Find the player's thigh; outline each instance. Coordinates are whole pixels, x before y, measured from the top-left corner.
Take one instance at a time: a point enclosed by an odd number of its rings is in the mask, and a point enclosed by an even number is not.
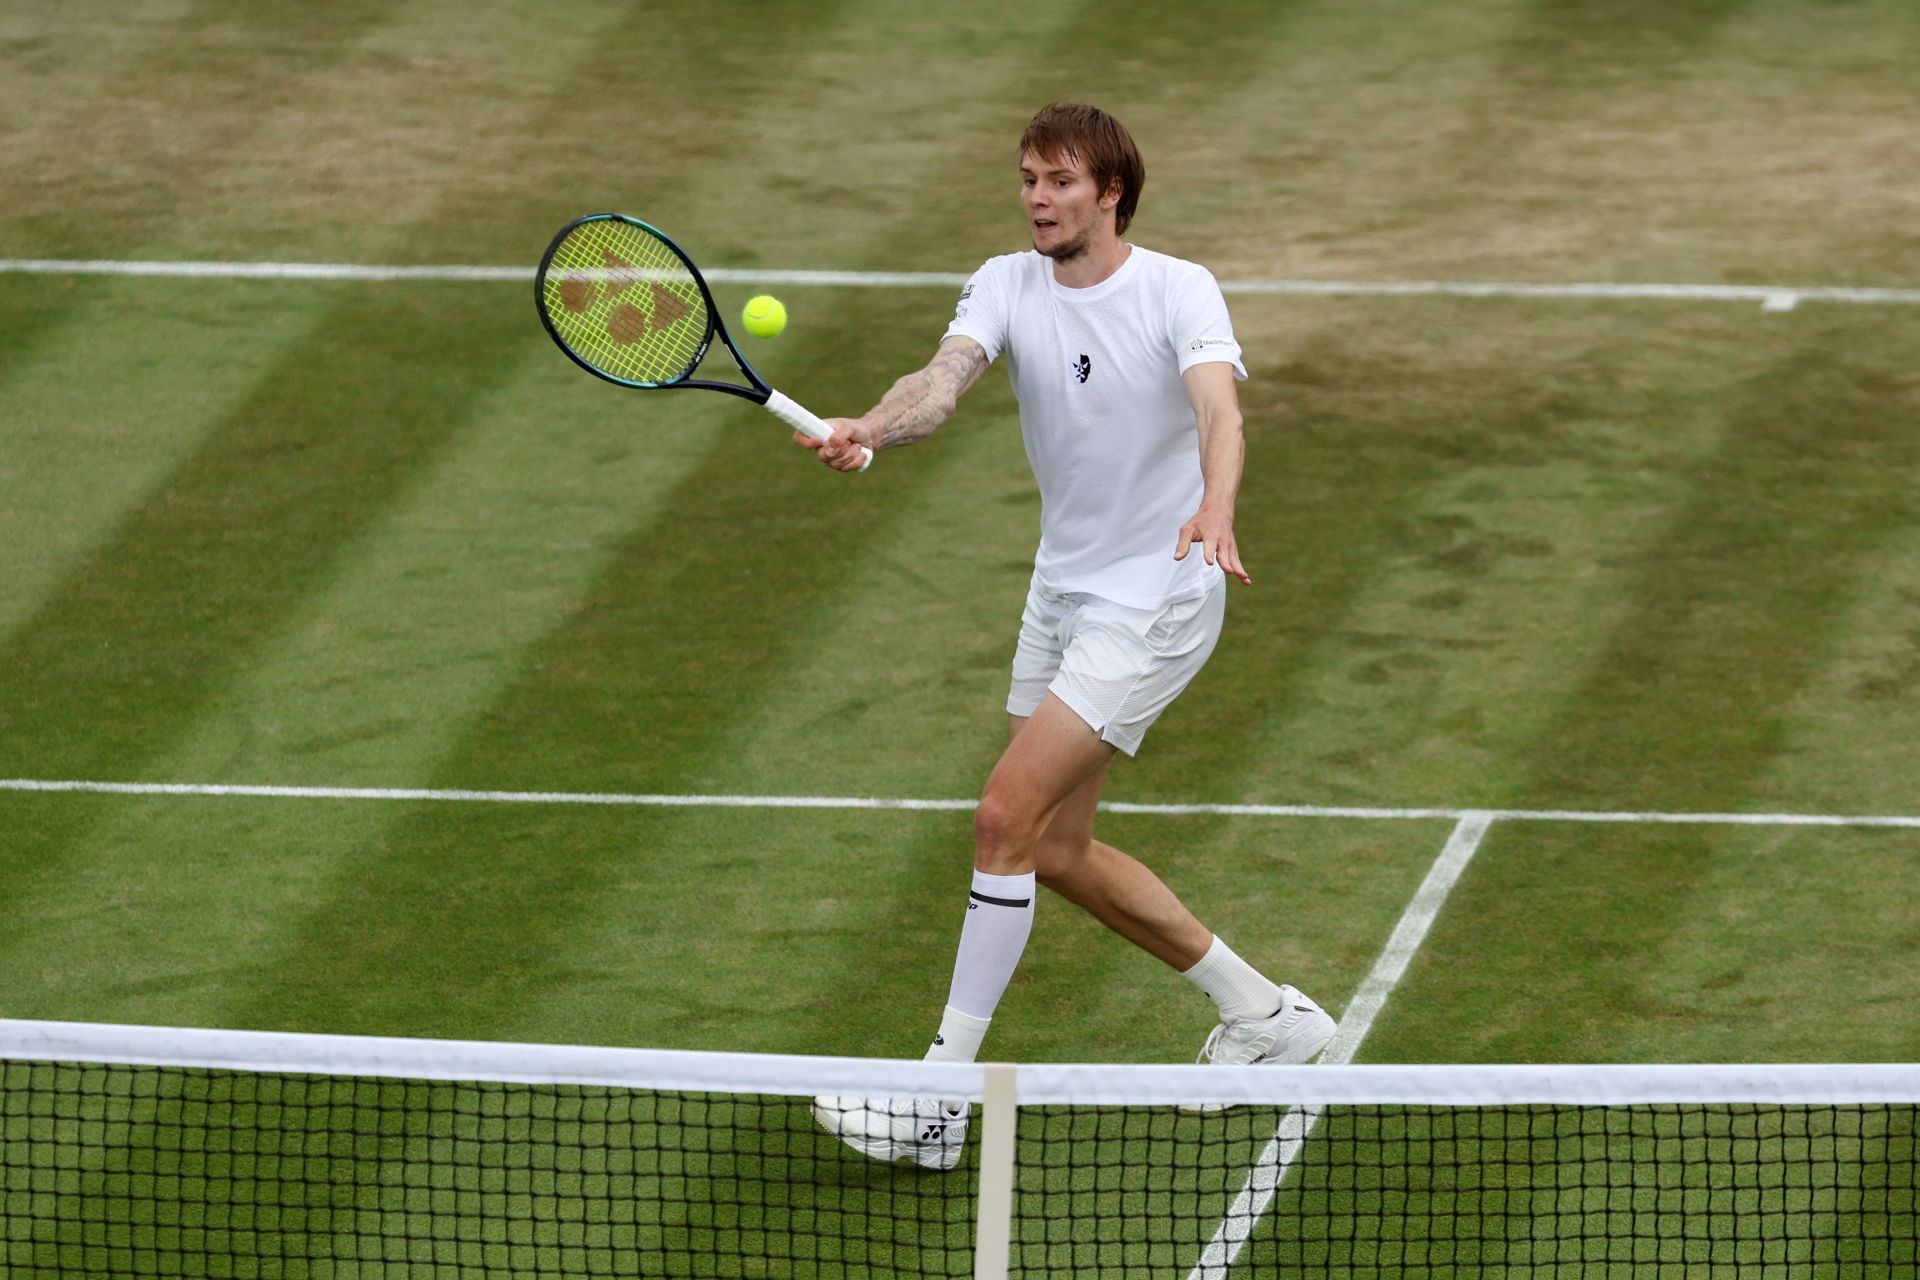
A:
[[[1063,855],[1083,851],[1090,845],[1100,796],[1110,771],[1111,761],[1110,757],[1107,764],[1073,791],[1059,807],[1042,837],[1043,846]],[[1008,720],[1008,742],[1013,742],[1028,721],[1028,717],[1009,715]]]
[[[976,816],[976,835],[984,842],[1037,840],[1065,805],[1092,782],[1090,809],[1097,801],[1099,780],[1103,779],[1115,749],[1088,726],[1083,718],[1050,692],[1033,715],[1025,718],[990,775]]]

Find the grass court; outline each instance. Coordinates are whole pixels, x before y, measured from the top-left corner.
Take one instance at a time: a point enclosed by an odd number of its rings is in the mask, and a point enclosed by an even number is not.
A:
[[[1039,104],[1084,95],[1128,122],[1148,160],[1134,242],[1206,263],[1222,281],[1480,281],[1912,286],[1920,277],[1913,171],[1920,14],[1900,0],[1223,1],[1190,22],[1143,4],[640,3],[268,5],[25,1],[0,16],[0,259],[526,265],[571,216],[616,208],[666,228],[707,268],[959,272],[1022,246],[1012,145]],[[850,479],[811,465],[764,413],[724,396],[625,393],[582,375],[550,345],[521,284],[143,278],[6,271],[0,291],[0,779],[670,795],[967,799],[1003,745],[1005,680],[1038,519],[1005,375],[991,370],[941,434]],[[1807,302],[1788,312],[1711,301],[1228,296],[1247,361],[1248,464],[1236,530],[1249,571],[1212,664],[1108,785],[1110,801],[1817,817],[1920,815],[1919,308]],[[944,994],[970,843],[965,811],[549,805],[0,791],[0,1012],[7,1017],[796,1053],[918,1057]],[[1496,821],[1357,1051],[1361,1062],[1913,1062],[1919,828],[1882,826]],[[1452,820],[1113,813],[1102,837],[1145,858],[1239,952],[1338,1011],[1350,1002],[1452,830]],[[996,1021],[988,1056],[1020,1061],[1188,1060],[1213,1016],[1179,978],[1051,900]],[[793,322],[776,342],[740,341],[767,379],[822,415],[854,415],[930,354],[954,303],[952,289],[778,286]],[[730,319],[757,286],[715,285]],[[1255,1267],[1291,1265],[1256,1238]]]

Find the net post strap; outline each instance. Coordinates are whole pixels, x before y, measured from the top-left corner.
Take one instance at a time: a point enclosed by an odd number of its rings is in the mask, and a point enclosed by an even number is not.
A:
[[[1006,1064],[985,1065],[979,1188],[975,1241],[974,1280],[1006,1280],[1010,1263],[1017,1108],[1018,1067]]]

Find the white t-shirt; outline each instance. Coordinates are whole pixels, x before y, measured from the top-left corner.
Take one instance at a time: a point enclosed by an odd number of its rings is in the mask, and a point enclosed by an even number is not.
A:
[[[980,267],[965,287],[945,337],[965,336],[980,344],[990,360],[1005,352],[1009,377],[1020,406],[1025,448],[1041,492],[1042,512],[1035,576],[1051,591],[1089,593],[1137,608],[1155,608],[1203,594],[1223,576],[1195,546],[1180,562],[1173,559],[1180,528],[1198,509],[1204,491],[1196,419],[1181,379],[1187,369],[1203,362],[1230,362],[1239,380],[1247,377],[1223,297],[1210,272],[1196,264],[1134,246],[1115,274],[1091,288],[1071,289],[1055,281],[1051,260],[1034,250],[992,258]]]

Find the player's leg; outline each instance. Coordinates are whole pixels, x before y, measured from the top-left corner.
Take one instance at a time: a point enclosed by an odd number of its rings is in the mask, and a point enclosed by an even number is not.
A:
[[[1031,931],[1035,890],[1033,848],[1062,803],[1093,777],[1103,774],[1114,750],[1056,698],[1048,698],[1034,715],[1032,725],[1011,744],[990,777],[976,816],[976,867],[971,886],[946,1005],[928,1059],[973,1062]],[[907,1161],[944,1171],[957,1163],[970,1121],[966,1104],[921,1098],[820,1097],[816,1099],[812,1111],[821,1125],[864,1154],[880,1160]]]
[[[999,876],[1034,871],[1034,854],[1042,836],[1064,805],[1090,795],[1095,804],[1116,749],[1058,696],[1049,692],[1031,717],[1024,717],[1021,731],[1013,735],[989,777],[975,815],[975,868]]]
[[[1031,718],[1026,731],[1011,741],[990,775],[975,815],[975,864],[946,1006],[928,1057],[969,1062],[976,1057],[990,1021],[1020,959],[1032,929],[1036,883],[1034,853],[1040,838],[1063,803],[1104,772],[1115,751],[1059,699],[1048,694]]]
[[[1215,1004],[1220,1020],[1202,1048],[1202,1060],[1223,1063],[1303,1063],[1320,1053],[1335,1030],[1332,1018],[1295,988],[1271,981],[1207,928],[1148,867],[1121,850],[1092,838],[1099,793],[1106,772],[1103,768],[1060,806],[1036,848],[1037,881],[1090,913],[1115,932],[1180,972]]]
[[[1200,961],[1212,943],[1213,935],[1151,869],[1126,853],[1092,838],[1098,800],[1109,770],[1104,767],[1062,802],[1035,848],[1037,882],[1079,906],[1122,937],[1177,970],[1185,971]],[[1009,716],[1010,739],[1018,736],[1027,723],[1024,717]]]
[[[1088,910],[1113,930],[1176,969],[1215,1003],[1221,1019],[1202,1052],[1207,1061],[1304,1062],[1317,1055],[1333,1035],[1334,1021],[1303,993],[1266,978],[1201,923],[1151,870],[1124,852],[1093,838],[1094,821],[1105,768],[1059,805],[1035,848],[1042,882]],[[1224,617],[1224,590],[1220,587],[1206,597],[1150,612],[1095,600],[1074,617],[1073,636],[1050,686],[1102,739],[1132,755],[1150,727],[1200,670],[1216,643]],[[1039,715],[1024,724],[1012,721],[1014,748],[1040,724]]]
[[[1061,803],[1035,848],[1036,880],[1085,910],[1116,933],[1194,981],[1215,1002],[1223,1017],[1254,1019],[1268,1017],[1283,1006],[1282,987],[1268,980],[1216,937],[1150,868],[1124,851],[1093,838],[1094,822],[1108,769],[1104,766]],[[1010,737],[1018,738],[1027,725],[1021,717],[1010,717]]]

